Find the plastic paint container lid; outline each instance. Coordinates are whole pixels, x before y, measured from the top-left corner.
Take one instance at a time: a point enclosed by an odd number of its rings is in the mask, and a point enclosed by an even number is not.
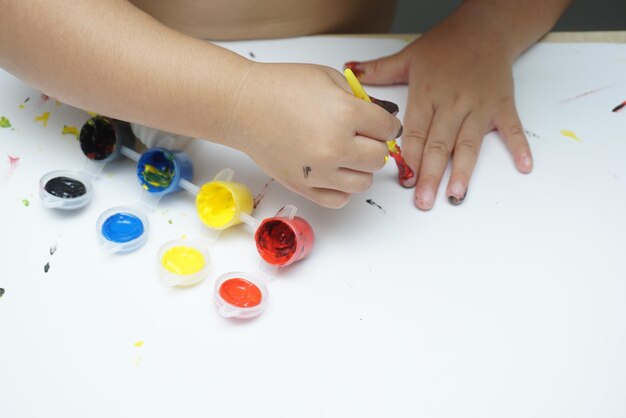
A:
[[[157,258],[158,262],[159,275],[164,284],[168,286],[188,286],[198,283],[203,280],[208,276],[210,264],[210,260],[208,248],[208,244],[202,240],[198,239],[176,239],[166,243],[159,249]]]
[[[75,171],[57,170],[46,174],[40,179],[39,186],[39,195],[44,206],[48,208],[53,208],[67,210],[71,210],[80,208],[86,205],[90,200],[93,194],[93,189],[91,179],[84,173]]]
[[[144,245],[147,240],[149,224],[146,216],[143,212],[136,208],[127,206],[120,206],[111,208],[101,214],[97,221],[97,232],[99,242],[103,251],[111,254],[116,253],[122,253],[134,251]]]
[[[224,317],[229,317],[243,319],[255,317],[262,313],[266,306],[269,295],[266,283],[270,280],[268,276],[260,272],[246,273],[248,272],[230,272],[222,275],[216,280],[214,291],[214,297],[220,314]]]

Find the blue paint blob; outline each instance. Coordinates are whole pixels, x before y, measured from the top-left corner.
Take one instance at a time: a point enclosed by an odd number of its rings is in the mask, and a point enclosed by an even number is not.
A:
[[[129,213],[118,212],[108,217],[102,225],[102,235],[109,241],[120,243],[125,243],[138,238],[144,233],[144,223],[136,216]]]

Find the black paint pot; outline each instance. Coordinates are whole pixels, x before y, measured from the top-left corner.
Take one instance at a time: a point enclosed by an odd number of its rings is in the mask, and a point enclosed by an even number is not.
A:
[[[92,184],[90,179],[85,173],[63,170],[58,170],[46,174],[40,180],[39,194],[44,207],[68,210],[77,209],[86,205],[92,197]]]

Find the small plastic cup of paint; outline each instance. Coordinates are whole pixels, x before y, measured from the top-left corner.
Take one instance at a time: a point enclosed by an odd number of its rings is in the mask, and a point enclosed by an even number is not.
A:
[[[253,198],[249,189],[243,184],[232,181],[234,174],[233,170],[227,168],[219,172],[212,181],[205,184],[200,188],[196,198],[196,208],[201,221],[207,226],[212,229],[221,231],[231,226],[241,223],[241,215],[251,215],[253,208]]]
[[[97,221],[97,230],[99,243],[103,251],[110,254],[131,252],[143,246],[147,240],[149,223],[145,214],[136,208],[128,206],[121,206],[108,209],[100,215]]]
[[[295,216],[297,209],[294,205],[287,205],[278,211],[276,216],[264,219],[257,228],[255,234],[255,240],[258,251],[263,260],[272,265],[279,267],[283,267],[289,265],[306,257],[310,253],[314,246],[315,238],[313,230],[310,224],[303,218]]]
[[[193,163],[187,154],[181,151],[173,150],[168,150],[164,148],[155,147],[142,154],[137,164],[137,177],[143,189],[153,194],[162,195],[182,190],[180,185],[181,179],[192,181],[194,172],[193,167]]]
[[[256,317],[266,308],[267,302],[269,295],[266,283],[269,281],[269,277],[260,272],[249,273],[243,272],[230,272],[222,275],[217,279],[214,288],[214,296],[219,312],[223,317],[245,319]]]
[[[81,129],[79,136],[79,144],[84,155],[88,158],[87,171],[97,176],[105,164],[120,157],[123,147],[130,147],[134,141],[134,136],[129,124],[125,122],[103,116],[97,115],[87,120]]]
[[[74,171],[62,170],[58,170],[45,174],[40,180],[39,195],[44,206],[48,208],[53,208],[65,210],[71,210],[80,208],[86,205],[90,200],[92,196],[92,184],[90,178],[83,173]]]
[[[189,286],[200,282],[208,276],[210,263],[208,245],[203,241],[196,239],[176,239],[166,243],[158,250],[158,261],[159,275],[163,283],[168,286]]]

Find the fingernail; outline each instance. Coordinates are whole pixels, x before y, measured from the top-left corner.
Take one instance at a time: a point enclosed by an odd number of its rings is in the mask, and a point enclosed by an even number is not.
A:
[[[522,161],[524,168],[526,168],[528,170],[532,169],[532,158],[528,155],[524,157]]]
[[[344,65],[344,69],[346,68],[350,68],[356,77],[359,78],[365,72],[362,63],[358,61],[349,61],[351,62],[346,62]]]
[[[403,131],[403,125],[401,124],[400,128],[395,138],[397,139],[398,138],[402,135]]]
[[[450,194],[448,197],[449,202],[453,205],[460,205],[464,200],[467,194],[467,189],[465,189],[461,183],[453,183],[450,188]]]
[[[418,195],[416,197],[416,206],[421,209],[427,210],[431,208],[432,208],[434,200],[434,194],[433,192],[429,190],[425,190]]]
[[[370,96],[371,101],[375,104],[381,107],[394,116],[398,114],[399,110],[399,106],[396,104],[392,102],[383,100]]]

